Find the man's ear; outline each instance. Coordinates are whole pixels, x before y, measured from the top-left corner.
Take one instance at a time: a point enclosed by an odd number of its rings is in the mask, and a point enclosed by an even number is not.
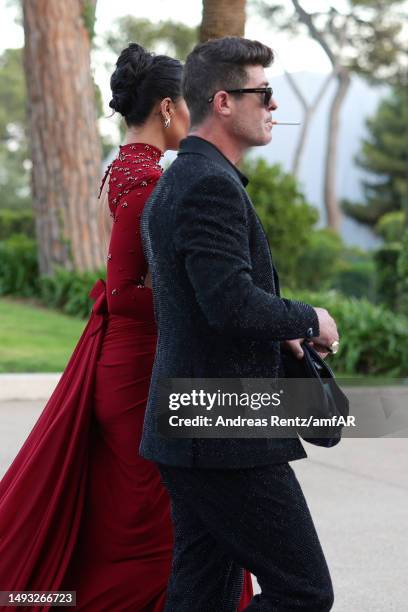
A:
[[[223,116],[230,116],[231,112],[231,99],[229,95],[224,91],[218,91],[215,95],[213,100],[214,112]]]

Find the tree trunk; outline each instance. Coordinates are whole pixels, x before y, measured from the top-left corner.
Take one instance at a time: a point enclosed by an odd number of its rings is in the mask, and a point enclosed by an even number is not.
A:
[[[303,119],[302,123],[301,130],[295,150],[292,163],[292,174],[298,178],[299,176],[301,163],[303,156],[304,150],[306,143],[310,125],[312,117],[314,113],[314,109],[311,107],[309,107],[303,111]]]
[[[303,115],[301,129],[297,144],[295,150],[292,163],[292,174],[297,177],[299,177],[300,169],[311,121],[320,103],[324,96],[332,78],[333,73],[330,73],[323,82],[314,100],[310,104],[306,99],[296,82],[295,76],[285,70],[285,75],[288,82],[301,105],[303,110]]]
[[[103,255],[97,222],[97,197],[101,166],[101,149],[98,135],[94,85],[90,69],[90,41],[83,17],[83,0],[23,0],[25,40],[25,68],[28,97],[28,114],[33,166],[32,177],[32,187],[38,244],[40,274],[51,274],[55,265],[82,270],[95,269],[103,263]]]
[[[203,0],[203,4],[202,21],[200,29],[200,42],[204,42],[210,39],[219,38],[226,36],[244,36],[246,16],[245,10],[246,6],[246,0]]]
[[[351,82],[350,75],[347,69],[340,68],[337,75],[338,86],[331,105],[329,117],[329,125],[325,167],[324,192],[324,199],[327,216],[327,225],[339,233],[341,228],[342,216],[338,203],[336,193],[336,173],[337,151],[339,128],[339,120],[343,102],[347,94]]]

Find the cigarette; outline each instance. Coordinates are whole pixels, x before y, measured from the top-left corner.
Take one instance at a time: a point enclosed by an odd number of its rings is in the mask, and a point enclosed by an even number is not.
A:
[[[282,122],[272,121],[273,125],[300,125],[300,122]]]

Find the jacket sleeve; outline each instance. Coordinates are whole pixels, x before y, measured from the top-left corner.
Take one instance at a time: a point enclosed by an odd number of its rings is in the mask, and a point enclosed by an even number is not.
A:
[[[253,283],[245,205],[239,187],[225,177],[213,176],[198,181],[179,204],[175,218],[176,226],[174,237],[176,251],[183,257],[187,273],[194,290],[197,301],[210,326],[226,334],[251,339],[262,339],[281,340],[315,336],[319,334],[318,318],[313,308],[301,302],[284,299],[263,290]]]

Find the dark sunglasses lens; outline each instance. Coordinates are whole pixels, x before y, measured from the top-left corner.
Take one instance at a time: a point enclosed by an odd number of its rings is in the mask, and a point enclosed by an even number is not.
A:
[[[264,105],[269,107],[272,96],[272,92],[273,93],[271,88],[267,88],[264,93]]]

